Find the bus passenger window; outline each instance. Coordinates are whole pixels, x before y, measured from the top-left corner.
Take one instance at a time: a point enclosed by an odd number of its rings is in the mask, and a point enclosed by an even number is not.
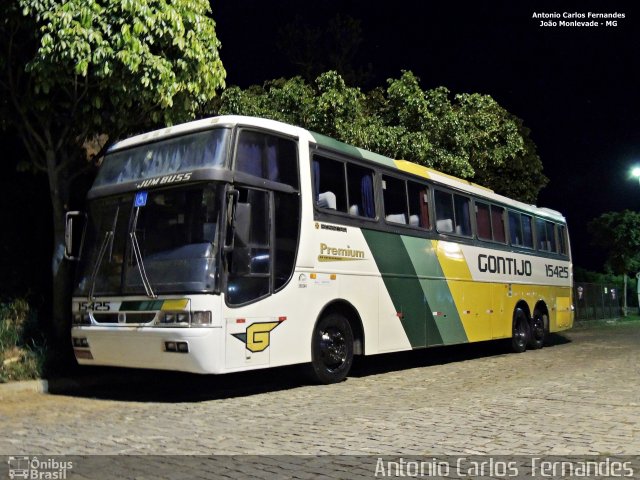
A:
[[[345,175],[344,163],[323,157],[319,156],[315,156],[313,162],[314,185],[316,198],[316,205],[320,208],[325,208],[343,212],[347,211]]]
[[[476,213],[477,235],[479,239],[486,240],[492,240],[491,227],[490,209],[489,205],[482,203],[476,202],[475,206],[476,208]]]
[[[429,196],[427,187],[418,183],[407,181],[409,205],[409,224],[413,226],[417,226],[424,229],[430,229],[431,227],[429,212]]]
[[[491,221],[492,225],[493,239],[498,242],[506,243],[506,237],[504,219],[504,208],[493,205],[491,207]]]
[[[453,221],[454,215],[452,195],[448,193],[437,190],[435,192],[436,227],[437,231],[441,233],[453,233],[454,231]]]
[[[537,248],[542,251],[548,251],[550,250],[548,241],[546,228],[544,219],[539,218],[535,219],[536,228]]]
[[[383,197],[385,217],[385,221],[392,223],[407,224],[407,211],[406,192],[405,181],[391,177],[383,176]]]
[[[566,255],[568,252],[567,246],[566,231],[566,227],[562,225],[558,225],[557,227],[558,235],[558,241],[559,253]]]
[[[470,207],[470,202],[469,198],[458,195],[454,195],[455,219],[455,233],[460,235],[471,236]]]
[[[533,243],[532,218],[531,216],[522,214],[521,216],[523,239],[523,245],[528,248],[533,248],[534,244]]]
[[[556,247],[555,234],[555,225],[551,222],[546,221],[548,222],[545,222],[546,226],[546,230],[547,240],[549,248],[549,251],[553,252],[557,251]]]
[[[522,246],[522,234],[520,220],[520,214],[516,212],[509,211],[508,217],[509,221],[510,241],[512,245],[517,246]]]
[[[373,184],[373,171],[353,164],[347,164],[348,193],[349,205],[349,215],[371,218],[375,218],[375,206]]]

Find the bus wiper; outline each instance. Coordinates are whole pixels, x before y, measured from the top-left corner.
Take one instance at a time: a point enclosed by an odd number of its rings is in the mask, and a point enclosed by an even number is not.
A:
[[[138,221],[139,208],[137,206],[134,219],[132,223],[130,234],[132,249],[136,261],[143,285],[147,296],[154,299],[158,297],[153,291],[145,269],[143,260],[136,233],[137,220]]]
[[[112,245],[112,242],[114,234],[113,230],[106,232],[102,243],[99,250],[97,259],[91,276],[90,285],[88,296],[91,301],[95,300],[94,292],[98,274],[100,267],[104,257],[109,245]]]

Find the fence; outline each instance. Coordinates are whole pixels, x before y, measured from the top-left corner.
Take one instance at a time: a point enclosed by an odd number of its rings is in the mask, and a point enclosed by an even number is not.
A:
[[[575,320],[579,321],[586,320],[592,320],[616,318],[622,316],[624,304],[622,286],[611,284],[574,283],[574,292]],[[636,309],[638,304],[635,292],[627,292],[627,305],[630,312]]]

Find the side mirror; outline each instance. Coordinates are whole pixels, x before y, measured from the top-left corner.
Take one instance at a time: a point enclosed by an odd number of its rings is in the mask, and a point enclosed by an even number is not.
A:
[[[67,260],[79,260],[84,240],[84,235],[86,227],[86,223],[87,217],[85,213],[77,211],[71,211],[66,213],[65,218],[65,248],[64,255]]]

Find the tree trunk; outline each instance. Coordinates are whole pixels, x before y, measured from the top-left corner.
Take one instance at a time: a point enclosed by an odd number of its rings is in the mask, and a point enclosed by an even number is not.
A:
[[[626,317],[628,313],[627,296],[627,289],[628,277],[626,273],[624,273],[624,278],[623,299],[623,316]]]
[[[56,156],[56,152],[51,148],[46,153],[48,175],[53,218],[52,287],[51,329],[55,359],[58,366],[66,366],[72,357],[72,351],[70,335],[71,321],[71,283],[72,265],[64,258],[65,236],[65,221],[64,217],[68,198],[68,173],[55,167],[61,163]]]

